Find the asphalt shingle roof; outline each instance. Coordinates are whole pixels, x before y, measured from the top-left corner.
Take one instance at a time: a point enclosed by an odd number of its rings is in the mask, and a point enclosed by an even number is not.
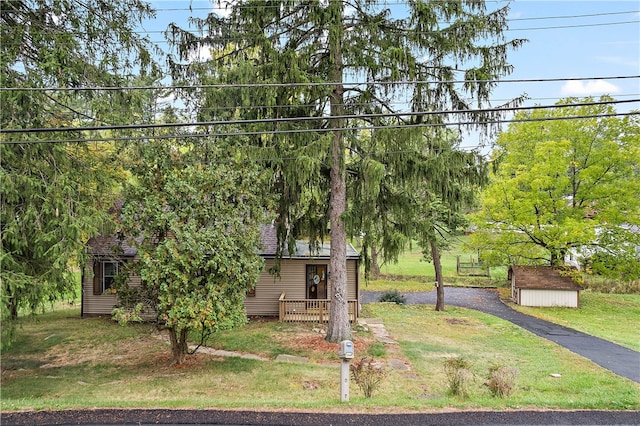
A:
[[[116,255],[131,256],[135,256],[137,252],[136,248],[128,244],[127,239],[120,239],[115,236],[98,236],[90,239],[87,244],[89,254],[97,256],[112,256]],[[308,243],[304,241],[296,241],[295,251],[288,257],[288,248],[285,246],[283,258],[309,258],[328,259],[330,254],[330,243],[320,243],[317,252],[311,252]],[[277,248],[277,233],[274,225],[265,225],[261,227],[261,235],[262,247],[259,254],[264,257],[275,257]],[[355,259],[359,258],[359,253],[355,250],[351,244],[347,244],[347,259]]]
[[[535,289],[570,290],[583,290],[571,277],[561,275],[558,269],[550,266],[512,266],[511,270],[515,277],[515,284],[516,288]]]

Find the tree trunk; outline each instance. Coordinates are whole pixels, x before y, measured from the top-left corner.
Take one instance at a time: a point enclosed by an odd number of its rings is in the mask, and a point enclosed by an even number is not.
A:
[[[438,311],[444,311],[445,306],[444,301],[444,285],[441,262],[438,247],[435,239],[431,239],[430,242],[431,253],[433,261],[436,278],[436,292],[437,298],[435,310]]]
[[[177,330],[176,328],[172,327],[168,329],[171,343],[172,357],[172,364],[176,365],[175,364],[179,365],[183,363],[185,359],[188,352],[188,345],[187,340],[188,330],[186,329]]]
[[[13,320],[17,320],[18,318],[18,306],[17,301],[15,297],[11,297],[9,303],[10,319]]]
[[[378,254],[377,249],[375,244],[371,244],[371,259],[370,274],[371,278],[375,279],[379,277],[380,273],[380,267],[378,261]]]
[[[330,258],[331,306],[326,340],[334,343],[351,339],[351,331],[348,312],[347,275],[346,258],[346,232],[343,219],[343,214],[346,209],[346,182],[344,142],[342,134],[339,129],[343,127],[344,119],[331,120],[333,138],[332,147],[330,212],[330,233],[331,245]],[[331,96],[330,116],[342,116],[344,112],[344,88],[342,84],[342,51],[341,46],[343,30],[342,25],[342,18],[343,6],[342,1],[331,1],[329,6],[330,24],[328,39],[331,61],[330,80],[336,83]]]

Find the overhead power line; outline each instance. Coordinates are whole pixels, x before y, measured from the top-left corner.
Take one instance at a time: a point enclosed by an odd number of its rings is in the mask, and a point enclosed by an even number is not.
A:
[[[518,31],[548,30],[553,29],[583,28],[588,27],[595,27],[617,25],[621,25],[636,24],[640,23],[640,20],[635,20],[631,21],[616,22],[602,23],[581,24],[567,25],[552,26],[540,27],[518,28],[508,28],[504,30],[505,32]]]
[[[325,128],[278,130],[267,130],[245,131],[239,130],[220,132],[161,135],[150,135],[115,137],[93,137],[69,139],[29,140],[17,140],[1,141],[0,145],[21,144],[43,144],[76,143],[118,142],[160,140],[183,138],[183,139],[194,138],[198,139],[212,137],[247,136],[306,133],[325,133],[333,131],[359,131],[368,130],[441,127],[455,127],[471,125],[504,124],[515,123],[555,121],[628,116],[640,114],[636,112],[619,113],[584,115],[556,117],[546,117],[536,118],[495,120],[482,122],[469,121],[465,122],[443,123],[430,123],[369,126],[347,126],[339,128]]]
[[[547,16],[523,18],[507,18],[507,22],[539,21],[544,20],[571,19],[619,15],[638,14],[640,11],[636,10],[632,11],[622,11],[602,13],[571,15]],[[638,23],[638,20],[632,21],[591,23],[554,26],[516,29],[506,28],[505,31],[517,31],[538,30],[551,29],[574,28],[596,26],[618,25],[625,24]],[[195,11],[208,11],[223,10],[220,8],[209,8],[168,8],[156,9],[156,12]],[[89,33],[78,31],[54,31],[50,28],[47,32],[49,35],[58,34],[72,34],[78,36],[85,36]],[[167,30],[147,30],[143,31],[132,31],[132,34],[143,35],[148,36],[154,34],[165,34]],[[170,42],[166,39],[162,40],[148,40],[156,44],[166,44]],[[454,21],[440,21],[440,25],[450,24]],[[9,46],[20,45],[20,43],[4,43]]]
[[[596,17],[616,15],[629,14],[636,14],[640,13],[640,10],[633,10],[629,11],[622,11],[610,12],[587,14],[569,15],[547,16],[538,17],[516,18],[510,18],[506,19],[510,22],[521,21],[528,21],[554,19],[570,19],[590,17]]]
[[[492,83],[538,83],[555,82],[601,80],[634,79],[640,78],[640,75],[628,75],[626,76],[605,76],[583,77],[524,79],[459,80],[447,80],[441,81],[419,80],[382,81],[332,82],[277,83],[210,84],[200,85],[177,85],[155,86],[105,86],[83,87],[0,87],[0,91],[7,91],[11,92],[20,91],[124,91],[139,90],[202,89],[225,89],[248,88],[293,87],[317,87],[326,86],[330,87],[339,84],[343,86],[378,85],[396,85],[439,84]]]
[[[605,22],[593,23],[571,24],[557,25],[553,25],[538,27],[507,28],[502,31],[506,32],[527,31],[545,30],[566,29],[583,28],[596,27],[620,25],[639,24],[640,20],[632,20],[628,21]],[[149,41],[157,45],[162,44],[173,44],[170,40],[164,39],[161,40],[151,39]],[[222,40],[232,42],[236,40],[232,38],[218,39],[220,41]],[[433,31],[428,32],[418,32],[413,34],[420,34],[424,35],[432,33]],[[167,31],[155,31],[155,33],[161,33],[163,34]],[[146,33],[140,33],[149,35],[151,32]],[[446,29],[445,27],[440,30]]]
[[[552,16],[546,16],[519,18],[508,18],[508,21],[526,21],[535,20],[558,19],[570,19],[590,17],[596,17],[629,14],[638,13],[637,9],[628,11],[619,11],[585,14],[562,15]],[[181,12],[208,11],[210,12],[225,11],[232,9],[219,6],[215,4],[204,7],[195,7],[191,6],[187,7],[162,7],[154,9],[155,12]],[[407,2],[398,1],[396,2],[380,2],[380,6],[399,6],[406,5]],[[270,5],[266,3],[263,5],[252,5],[251,8],[278,8],[280,5]],[[241,9],[244,6],[240,5]]]
[[[471,114],[512,112],[526,110],[536,110],[549,109],[572,108],[586,106],[591,106],[640,102],[640,99],[632,99],[628,100],[618,100],[585,102],[563,105],[543,105],[500,108],[491,108],[474,110],[430,111],[386,113],[328,116],[303,116],[276,118],[229,120],[195,122],[179,123],[153,123],[122,125],[44,128],[10,129],[0,129],[0,133],[11,134],[38,133],[94,131],[117,130],[136,130],[158,128],[170,128],[185,127],[242,125],[253,124],[265,124],[335,120],[342,119],[363,119],[386,118],[417,117],[440,115],[454,115]]]

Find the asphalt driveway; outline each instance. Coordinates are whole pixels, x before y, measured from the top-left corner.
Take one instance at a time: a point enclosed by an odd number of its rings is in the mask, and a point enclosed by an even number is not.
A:
[[[591,360],[595,363],[621,376],[640,383],[640,353],[600,338],[569,328],[533,317],[514,310],[500,300],[498,292],[492,289],[446,287],[445,292],[445,306],[450,305],[473,309],[507,320],[539,336],[554,342],[573,352]],[[436,290],[429,292],[413,292],[401,293],[405,296],[407,304],[426,304],[435,306],[436,300]],[[360,296],[363,304],[376,302],[383,292],[363,291]]]

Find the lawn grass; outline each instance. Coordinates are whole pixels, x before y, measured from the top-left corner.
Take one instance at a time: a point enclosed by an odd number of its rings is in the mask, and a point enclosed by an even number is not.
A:
[[[256,353],[270,359],[266,361],[195,354],[182,366],[171,366],[168,342],[152,327],[146,324],[123,327],[105,318],[80,319],[78,309],[53,312],[22,321],[17,343],[2,354],[2,411],[18,410],[111,407],[224,408],[310,410],[333,412],[404,412],[461,409],[640,409],[640,385],[619,377],[586,360],[509,323],[475,311],[458,308],[436,313],[430,306],[399,306],[391,304],[366,305],[365,315],[380,317],[391,334],[399,343],[396,349],[379,346],[369,331],[356,328],[355,340],[357,356],[374,354],[380,361],[394,356],[411,365],[410,371],[390,371],[381,388],[368,400],[352,382],[350,403],[340,403],[337,346],[324,341],[313,325],[292,325],[269,321],[251,321],[248,326],[216,335],[208,344],[219,349]],[[469,397],[462,399],[448,395],[442,361],[453,356],[465,356],[472,363],[475,376]],[[516,393],[505,399],[493,398],[482,383],[490,365],[511,365],[520,369]],[[276,362],[275,357],[282,353],[309,357],[309,363]],[[561,378],[550,377],[552,373],[562,374]]]
[[[450,241],[450,248],[441,252],[441,261],[443,274],[446,284],[482,286],[493,285],[497,282],[506,280],[507,272],[505,267],[490,268],[490,278],[480,277],[458,276],[457,271],[457,256],[463,262],[468,262],[472,259],[477,262],[478,258],[477,254],[466,249],[465,244],[469,237],[465,236],[451,236]],[[421,246],[414,244],[398,258],[398,262],[381,265],[381,275],[385,278],[423,281],[432,283],[435,279],[435,270],[432,262],[424,260]]]
[[[640,352],[640,294],[613,294],[597,293],[583,290],[580,294],[580,305],[578,309],[555,307],[527,307],[511,304],[510,306],[519,311],[542,319],[573,328],[588,334],[608,340]]]
[[[398,346],[381,345],[369,331],[357,328],[354,338],[357,356],[370,355],[381,361],[397,357],[412,367],[409,371],[390,371],[382,386],[371,399],[365,399],[353,382],[350,403],[340,403],[337,345],[324,342],[319,325],[286,324],[268,320],[251,320],[247,326],[213,335],[207,342],[208,347],[260,355],[269,361],[213,356],[202,352],[190,357],[185,365],[171,367],[167,338],[149,325],[140,324],[124,327],[104,318],[80,319],[78,307],[71,309],[59,303],[56,311],[21,319],[16,343],[2,354],[2,394],[0,410],[87,408],[211,408],[279,410],[313,410],[331,412],[403,412],[448,410],[559,409],[640,409],[640,385],[619,377],[583,358],[500,319],[471,310],[450,307],[444,312],[435,312],[432,306],[399,306],[391,304],[367,304],[362,315],[381,318]],[[513,307],[527,313],[555,322],[640,350],[637,321],[640,316],[640,295],[611,295],[584,291],[579,309]],[[432,291],[433,283],[419,250],[415,248],[398,263],[408,267],[378,280],[362,282],[362,290]],[[470,395],[464,399],[448,395],[443,360],[461,356],[471,363],[474,377],[470,385]],[[519,370],[515,394],[503,399],[493,398],[484,383],[489,367],[498,365],[513,366]],[[455,277],[455,252],[451,252],[445,272],[445,282],[460,285],[485,284],[482,280]],[[309,363],[301,364],[274,361],[281,353],[309,358]]]

